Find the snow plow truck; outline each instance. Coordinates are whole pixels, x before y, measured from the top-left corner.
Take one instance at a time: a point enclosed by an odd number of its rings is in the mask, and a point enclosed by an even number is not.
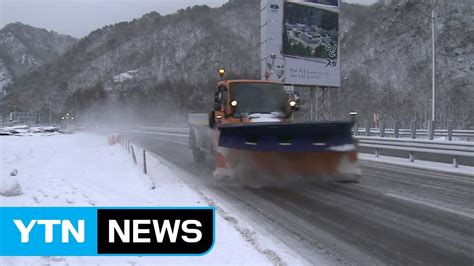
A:
[[[189,147],[192,151],[195,162],[203,163],[211,156],[215,162],[214,176],[219,179],[252,178],[258,176],[269,177],[280,180],[297,181],[303,180],[320,181],[358,182],[361,172],[357,165],[357,154],[356,143],[352,136],[351,129],[354,123],[354,118],[348,121],[312,122],[297,123],[293,122],[293,113],[299,110],[299,101],[286,92],[283,84],[268,81],[256,80],[221,80],[215,89],[213,110],[209,113],[192,113],[188,115],[188,121],[190,128]]]

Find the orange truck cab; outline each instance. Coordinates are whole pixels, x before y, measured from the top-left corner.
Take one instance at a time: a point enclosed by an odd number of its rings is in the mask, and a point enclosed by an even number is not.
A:
[[[298,103],[289,94],[285,92],[283,85],[279,83],[259,80],[227,80],[219,82],[215,91],[214,110],[211,114],[211,126],[226,124],[235,124],[250,123],[256,120],[270,122],[292,122],[292,113],[298,109]]]

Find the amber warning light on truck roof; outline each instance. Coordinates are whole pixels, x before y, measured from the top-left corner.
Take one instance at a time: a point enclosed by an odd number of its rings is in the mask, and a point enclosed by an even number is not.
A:
[[[223,68],[219,68],[218,72],[222,80],[223,76],[224,78],[225,73],[225,69]]]

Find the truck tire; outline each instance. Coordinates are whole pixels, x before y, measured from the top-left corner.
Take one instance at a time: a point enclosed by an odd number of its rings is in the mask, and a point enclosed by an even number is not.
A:
[[[206,160],[206,154],[198,147],[196,142],[197,142],[194,130],[190,132],[192,133],[191,134],[189,140],[189,144],[191,151],[192,149],[193,160],[194,162],[199,163],[204,163]]]
[[[204,163],[206,160],[206,156],[205,152],[202,151],[198,148],[194,147],[192,150],[193,158],[194,162],[199,163]]]
[[[340,183],[344,183],[348,184],[353,183],[359,183],[360,181],[360,175],[348,174],[344,175],[340,175],[336,177],[336,182]]]
[[[215,124],[215,111],[211,111],[209,114],[209,119],[208,123],[210,128],[214,128]]]

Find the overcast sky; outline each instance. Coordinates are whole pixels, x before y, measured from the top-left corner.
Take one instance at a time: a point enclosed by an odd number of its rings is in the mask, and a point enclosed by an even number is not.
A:
[[[58,32],[71,35],[75,37],[83,37],[92,31],[103,26],[123,21],[129,21],[152,11],[156,11],[163,15],[174,13],[179,9],[189,6],[206,4],[211,7],[219,7],[228,0],[0,0],[0,27],[3,28],[6,24],[19,21],[25,24]],[[349,2],[365,4],[371,4],[377,0],[345,0],[345,2]]]

